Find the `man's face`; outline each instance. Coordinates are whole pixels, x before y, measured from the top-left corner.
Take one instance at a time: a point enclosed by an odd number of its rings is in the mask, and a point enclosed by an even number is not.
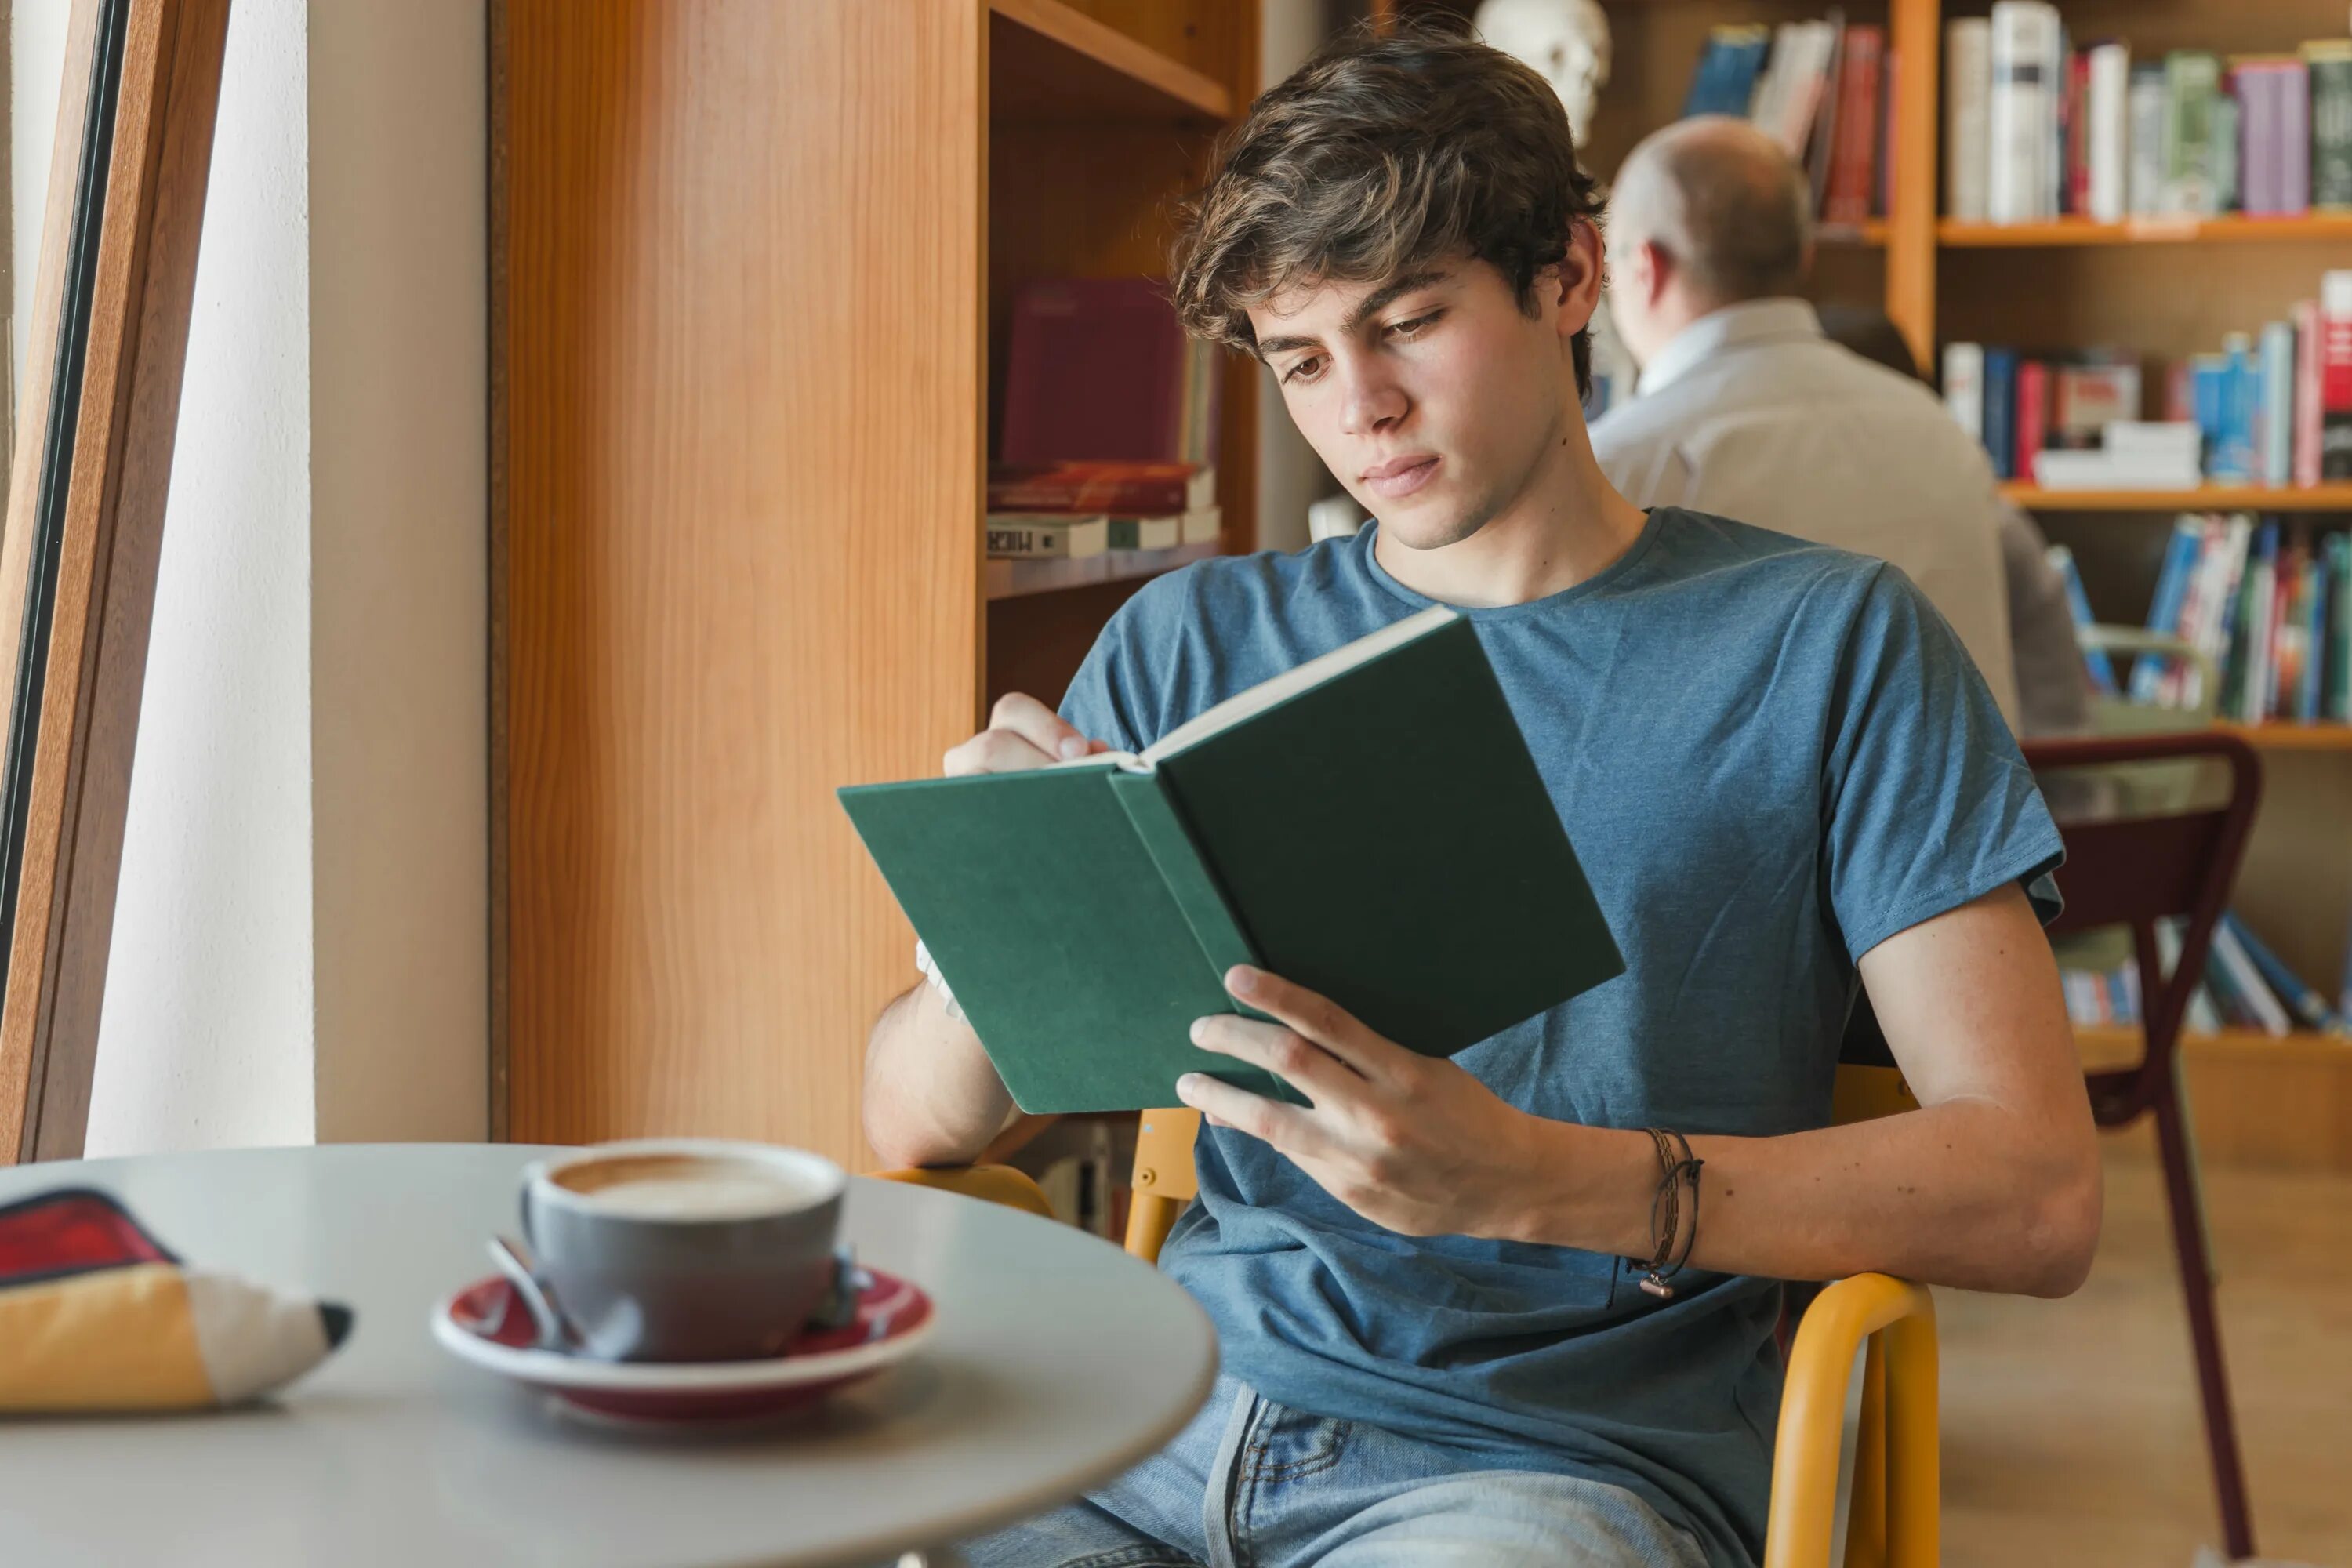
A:
[[[1560,270],[1548,270],[1536,281],[1537,314],[1525,312],[1501,273],[1486,262],[1461,258],[1379,284],[1327,283],[1290,289],[1248,312],[1264,358],[1274,371],[1295,423],[1333,474],[1395,540],[1413,549],[1436,549],[1467,538],[1518,499],[1549,449],[1559,444],[1575,404],[1569,342],[1591,311],[1590,288],[1563,289],[1562,276],[1582,276],[1587,241]]]

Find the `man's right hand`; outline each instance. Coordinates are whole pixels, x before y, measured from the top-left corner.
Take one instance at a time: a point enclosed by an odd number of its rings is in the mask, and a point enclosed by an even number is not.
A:
[[[948,776],[1021,771],[1037,768],[1111,750],[1108,743],[1087,738],[1035,699],[1021,693],[1009,693],[995,702],[987,729],[944,753],[943,771]]]

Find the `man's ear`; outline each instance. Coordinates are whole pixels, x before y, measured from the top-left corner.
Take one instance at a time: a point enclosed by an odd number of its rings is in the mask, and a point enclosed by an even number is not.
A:
[[[1565,255],[1547,279],[1558,330],[1565,337],[1585,330],[1596,311],[1604,277],[1605,249],[1598,226],[1589,222],[1579,222],[1572,231]]]

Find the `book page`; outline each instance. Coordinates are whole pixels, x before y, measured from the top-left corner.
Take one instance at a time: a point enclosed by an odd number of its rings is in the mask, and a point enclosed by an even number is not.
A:
[[[1436,605],[1376,632],[1310,660],[1214,706],[1157,741],[1141,754],[1140,763],[1147,768],[1188,747],[1245,721],[1377,657],[1402,647],[1460,617],[1455,610]]]

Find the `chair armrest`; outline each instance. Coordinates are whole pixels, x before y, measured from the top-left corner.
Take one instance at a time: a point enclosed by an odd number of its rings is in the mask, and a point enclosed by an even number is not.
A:
[[[1885,1561],[1894,1568],[1933,1565],[1937,1554],[1937,1358],[1933,1300],[1926,1288],[1873,1272],[1833,1283],[1806,1310],[1790,1352],[1777,1430],[1765,1568],[1825,1564],[1830,1559],[1847,1391],[1856,1354],[1869,1337],[1884,1330],[1885,1402],[1884,1452]],[[1876,1455],[1857,1451],[1854,1517],[1875,1509],[1875,1499],[1864,1499],[1865,1475],[1878,1471]],[[1861,1443],[1869,1446],[1875,1436],[1866,1410]]]
[[[973,1166],[901,1169],[872,1173],[876,1177],[951,1193],[1015,1208],[1049,1219],[1056,1217],[1043,1190],[1029,1175],[1013,1167],[981,1163]]]

